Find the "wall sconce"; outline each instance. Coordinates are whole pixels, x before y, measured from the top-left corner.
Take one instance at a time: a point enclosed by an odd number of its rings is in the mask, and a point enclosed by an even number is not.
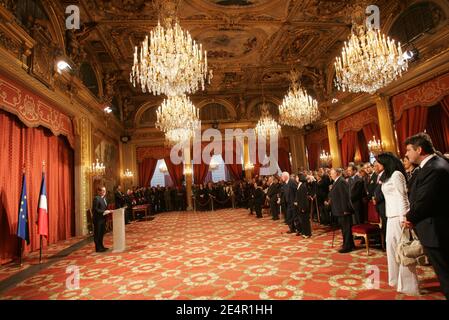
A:
[[[375,155],[377,155],[382,152],[383,152],[383,142],[382,144],[381,140],[376,140],[375,136],[373,136],[373,140],[370,140],[368,143],[368,148],[371,153]]]
[[[322,164],[322,165],[326,166],[330,165],[331,161],[332,161],[332,157],[330,153],[326,152],[323,150],[320,155],[320,160]]]
[[[128,169],[126,169],[123,175],[124,178],[132,179],[134,176],[133,172]]]
[[[188,166],[187,165],[184,169],[184,175],[192,175],[193,173],[192,167]]]
[[[247,170],[253,170],[254,168],[254,164],[250,162],[246,163],[248,164],[245,164],[244,170],[246,171]]]
[[[95,177],[100,177],[104,176],[105,172],[105,165],[97,159],[96,158],[96,162],[92,164],[89,168],[88,172],[90,176]]]

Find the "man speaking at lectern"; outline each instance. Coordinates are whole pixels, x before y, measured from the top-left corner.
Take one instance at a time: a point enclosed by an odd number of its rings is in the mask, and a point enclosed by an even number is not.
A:
[[[109,249],[103,246],[103,237],[105,232],[105,228],[106,220],[105,215],[111,213],[111,210],[107,210],[107,203],[105,198],[106,192],[106,187],[100,187],[96,190],[98,191],[98,195],[94,198],[92,207],[93,211],[94,236],[95,248],[96,252],[104,252]]]

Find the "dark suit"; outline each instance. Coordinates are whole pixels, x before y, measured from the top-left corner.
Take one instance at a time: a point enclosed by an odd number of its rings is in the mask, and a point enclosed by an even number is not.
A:
[[[280,187],[279,183],[272,183],[269,187],[267,193],[267,195],[269,198],[270,211],[272,215],[273,220],[278,220],[280,212],[279,211],[279,205],[277,202],[279,198],[280,188]]]
[[[374,198],[376,202],[376,209],[380,217],[382,225],[382,229],[383,237],[385,243],[386,236],[386,232],[387,220],[386,213],[385,200],[381,187],[382,187],[382,183],[385,182],[385,174],[381,173],[380,179],[378,176],[378,182],[376,182],[376,187],[373,194]],[[384,249],[387,245],[384,243]]]
[[[377,173],[373,173],[369,178],[368,176],[366,188],[368,197],[370,201],[373,197],[377,186],[377,180],[378,176]]]
[[[363,204],[363,200],[365,192],[364,189],[364,183],[362,179],[356,175],[349,178],[349,189],[350,199],[354,214],[353,217],[353,224],[359,224],[364,223]]]
[[[331,184],[330,178],[326,175],[323,175],[321,180],[317,183],[317,200],[318,208],[320,216],[320,220],[321,224],[330,224],[330,218],[329,213],[324,203],[328,198],[329,191],[329,187]]]
[[[99,197],[101,196],[96,196],[93,201],[92,210],[93,214],[94,232],[94,239],[96,252],[104,249],[103,242],[103,236],[104,238],[106,220],[104,215],[103,215],[107,208],[107,204],[105,198]]]
[[[284,222],[287,223],[287,199],[288,187],[288,183],[286,183],[282,182],[281,185],[280,189],[281,207],[281,211],[284,216]]]
[[[347,182],[341,177],[339,177],[336,182],[335,181],[329,194],[330,203],[332,212],[333,215],[337,217],[342,230],[343,241],[343,245],[342,249],[347,250],[351,250],[355,247],[352,235],[352,209],[350,201],[349,192],[349,187]]]
[[[286,187],[286,195],[285,193],[287,212],[287,216],[286,221],[289,226],[290,230],[290,232],[295,232],[294,219],[296,215],[296,208],[294,204],[295,200],[297,186],[296,182],[292,179],[290,179],[287,184]]]
[[[295,202],[297,205],[297,213],[299,220],[299,228],[298,232],[306,236],[311,236],[310,213],[310,202],[308,198],[308,191],[307,184],[303,182],[296,190],[295,198]]]
[[[438,156],[433,156],[418,172],[410,194],[410,210],[406,218],[415,226],[417,234],[432,265],[437,275],[446,298],[449,299],[449,210],[448,206],[449,184],[449,163],[444,159]]]
[[[254,205],[256,213],[257,218],[262,218],[262,208],[265,198],[265,194],[261,187],[257,187],[254,192]]]

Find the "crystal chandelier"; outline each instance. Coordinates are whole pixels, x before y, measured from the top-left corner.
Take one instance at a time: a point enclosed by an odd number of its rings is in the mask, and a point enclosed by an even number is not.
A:
[[[144,93],[148,91],[156,95],[164,94],[168,96],[173,96],[185,93],[194,93],[200,88],[204,90],[206,80],[210,83],[212,76],[212,71],[208,72],[207,61],[207,52],[202,50],[202,45],[197,43],[192,38],[188,31],[183,31],[175,18],[175,24],[170,17],[165,17],[163,27],[159,21],[157,27],[150,32],[150,36],[145,38],[141,45],[140,54],[136,45],[134,52],[134,61],[130,77],[130,81],[135,87],[138,83]]]
[[[271,136],[278,135],[281,129],[281,127],[271,116],[268,110],[268,107],[264,102],[261,107],[262,109],[261,111],[262,115],[256,126],[255,130],[257,135],[260,136],[267,137]]]
[[[398,44],[392,39],[388,38],[378,30],[368,27],[363,24],[353,24],[351,35],[349,39],[344,45],[341,57],[337,57],[335,64],[336,75],[335,84],[338,89],[355,93],[362,92],[373,94],[378,90],[386,86],[399,77],[408,69],[408,61],[402,51],[400,42]]]
[[[373,136],[373,140],[370,140],[368,143],[368,148],[371,153],[375,155],[379,154],[379,153],[383,152],[383,144],[380,140],[376,140],[375,136]]]
[[[185,94],[178,96],[170,96],[164,100],[161,106],[159,106],[156,112],[157,118],[155,126],[165,133],[165,137],[170,144],[175,144],[187,141],[194,137],[195,130],[201,127],[201,123],[199,119],[199,111]]]
[[[91,165],[89,172],[90,175],[94,177],[100,177],[104,175],[105,173],[105,165],[102,163],[97,159],[96,158],[96,162]]]
[[[299,73],[295,71],[292,71],[290,77],[292,84],[288,93],[285,97],[280,107],[279,106],[280,120],[281,124],[289,126],[301,128],[316,121],[320,116],[320,112],[318,106],[318,102],[313,98],[300,86],[298,81],[299,77]]]

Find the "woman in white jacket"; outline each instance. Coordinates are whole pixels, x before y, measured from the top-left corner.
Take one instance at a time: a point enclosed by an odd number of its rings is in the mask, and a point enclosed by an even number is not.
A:
[[[396,262],[396,250],[401,237],[403,228],[401,223],[405,220],[405,216],[409,209],[409,204],[406,181],[406,172],[400,160],[391,153],[383,153],[377,156],[378,163],[384,167],[385,182],[383,183],[381,188],[385,199],[387,222],[386,233],[387,257],[388,265],[388,277],[389,285],[393,287],[397,287],[397,291],[409,295],[419,295],[419,289],[418,280],[416,272],[416,265],[404,266]]]

